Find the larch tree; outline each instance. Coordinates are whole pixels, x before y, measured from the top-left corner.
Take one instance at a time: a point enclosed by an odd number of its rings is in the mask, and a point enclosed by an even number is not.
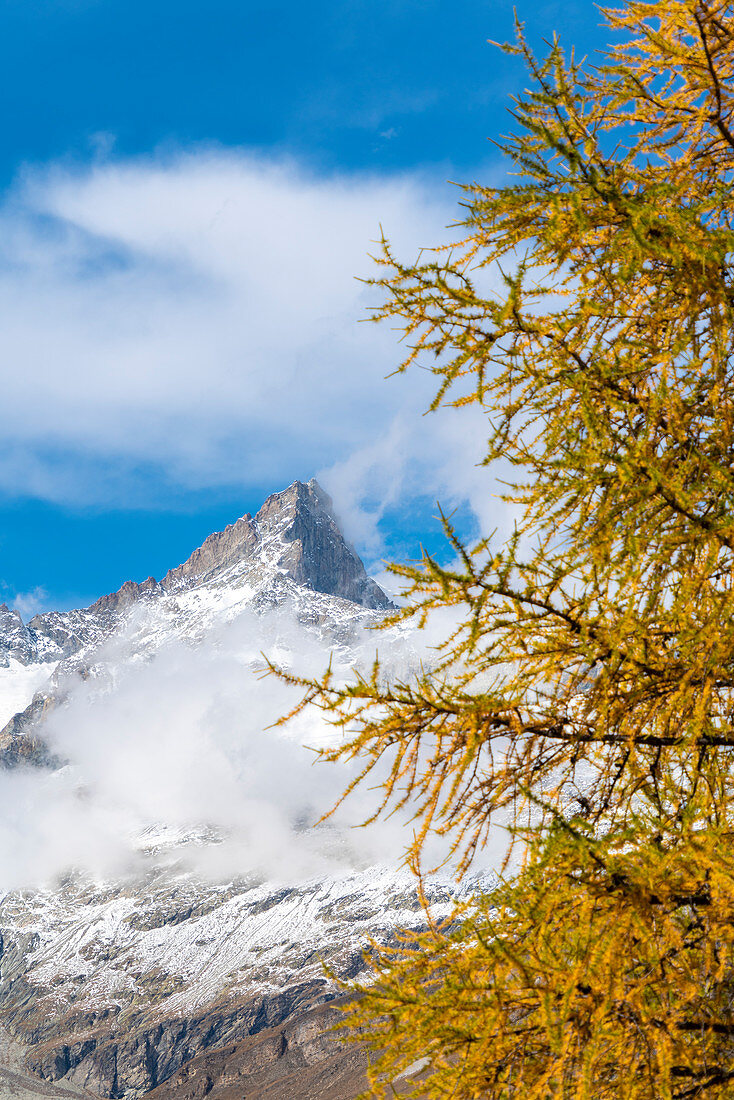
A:
[[[394,567],[406,585],[407,603],[395,616],[422,622],[438,608],[454,607],[460,623],[431,666],[403,683],[387,679],[380,666],[348,683],[295,681],[344,735],[327,757],[357,761],[361,783],[384,773],[381,811],[410,806],[416,821],[416,855],[431,832],[450,837],[459,873],[467,872],[495,822],[508,824],[519,864],[496,892],[372,958],[373,971],[351,1009],[351,1023],[377,1052],[371,1078],[375,1096],[394,1095],[390,1081],[420,1058],[428,1061],[413,1095],[501,1100],[679,1100],[734,1097],[734,31],[732,0],[633,1],[603,14],[617,41],[594,67],[551,45],[546,60],[536,60],[519,28],[513,50],[528,64],[532,88],[514,101],[512,135],[501,145],[517,180],[504,187],[464,186],[461,230],[454,245],[403,264],[385,240],[375,281],[385,294],[377,318],[399,319],[409,350],[403,371],[420,362],[437,375],[435,404],[478,404],[487,415],[487,464],[501,459],[514,470],[505,495],[518,511],[516,532],[504,545],[489,537],[467,548],[446,524],[459,564],[448,569],[427,555],[417,566]]]

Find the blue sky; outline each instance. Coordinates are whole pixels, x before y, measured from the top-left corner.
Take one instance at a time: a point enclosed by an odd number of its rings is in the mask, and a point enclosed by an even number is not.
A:
[[[474,465],[481,451],[481,420],[428,422],[421,415],[431,388],[425,377],[382,381],[400,357],[394,333],[358,323],[371,301],[353,276],[369,274],[367,253],[381,223],[407,253],[443,239],[458,197],[447,180],[501,180],[503,169],[487,139],[506,131],[508,95],[526,84],[523,70],[485,42],[512,36],[512,6],[471,0],[323,0],[315,4],[165,0],[7,0],[0,8],[0,79],[3,110],[0,170],[0,349],[5,398],[0,406],[0,597],[24,610],[85,604],[131,577],[160,576],[207,536],[292,480],[317,475],[332,493],[350,536],[369,561],[415,553],[420,541],[438,546],[433,500],[457,508],[465,529],[494,523],[491,483]],[[584,53],[603,43],[599,12],[590,2],[519,4],[534,43],[556,32]]]

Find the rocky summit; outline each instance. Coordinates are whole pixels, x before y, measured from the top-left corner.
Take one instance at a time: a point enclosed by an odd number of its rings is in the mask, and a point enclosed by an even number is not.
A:
[[[212,576],[227,566],[242,560],[260,561],[264,566],[281,570],[296,583],[314,591],[336,596],[371,609],[386,609],[391,603],[376,583],[367,576],[361,560],[345,540],[334,517],[331,499],[313,478],[306,484],[296,481],[287,489],[268,498],[253,519],[248,513],[224,530],[208,537],[186,562],[166,574],[160,585],[166,593]]]
[[[412,876],[358,849],[337,824],[310,827],[328,805],[310,805],[311,758],[293,737],[266,728],[273,716],[262,711],[261,650],[296,670],[306,660],[344,675],[375,647],[368,634],[391,606],[339,529],[329,497],[314,481],[295,483],[205,542],[160,580],[131,581],[86,609],[38,615],[27,624],[11,609],[0,607],[0,775],[23,851],[0,900],[0,1100],[157,1097],[173,1100],[256,1097],[346,1100],[364,1088],[365,1053],[324,1034],[340,1017],[332,1002],[338,991],[322,966],[345,978],[359,973],[367,937],[390,943],[399,927],[422,927],[424,916]],[[405,669],[420,660],[407,629],[397,625],[382,637]],[[431,880],[427,888],[435,916],[449,913],[457,891],[448,878]],[[114,868],[93,862],[113,812],[113,830],[123,843]],[[23,878],[40,858],[37,882]],[[301,752],[309,770],[294,771]],[[20,810],[32,818],[25,833]]]
[[[235,597],[235,606],[271,607],[289,600],[299,603],[299,617],[319,615],[319,609],[331,606],[318,598],[327,595],[343,602],[338,620],[351,618],[346,606],[375,611],[389,609],[392,603],[365,571],[363,563],[342,534],[333,513],[331,500],[314,479],[306,483],[297,481],[283,491],[270,496],[254,517],[247,513],[223,531],[212,534],[182,564],[168,571],[159,583],[152,576],[141,582],[127,581],[116,592],[103,596],[86,609],[38,614],[26,626],[17,612],[0,604],[0,766],[10,767],[30,761],[45,762],[49,756],[37,735],[39,717],[65,698],[64,684],[70,677],[81,675],[106,639],[117,635],[136,609],[157,608],[169,620],[162,632],[177,631],[183,618],[191,634],[204,627],[210,610],[203,606],[207,595],[228,592]],[[153,643],[153,637],[141,639],[143,650]],[[51,691],[30,691],[43,683]]]
[[[249,513],[210,537],[182,564],[170,570],[159,583],[151,576],[142,582],[126,581],[118,591],[101,597],[87,609],[39,614],[24,624],[18,612],[0,604],[0,667],[7,668],[12,660],[24,665],[54,662],[98,641],[116,626],[119,615],[139,600],[187,590],[223,574],[229,569],[247,567],[253,576],[279,573],[309,590],[336,596],[370,609],[385,609],[392,605],[377,584],[367,576],[362,562],[343,537],[332,510],[332,500],[313,478],[307,484],[297,481],[283,491],[269,496],[254,518]]]

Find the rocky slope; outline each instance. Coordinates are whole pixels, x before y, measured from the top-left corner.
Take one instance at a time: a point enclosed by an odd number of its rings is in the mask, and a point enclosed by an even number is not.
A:
[[[182,821],[179,797],[172,821],[135,818],[124,869],[114,877],[71,866],[50,886],[8,892],[0,902],[0,1096],[17,1096],[180,1097],[308,1096],[345,1099],[361,1089],[364,1055],[318,1038],[319,1022],[333,1019],[332,1009],[316,1008],[336,995],[322,968],[325,961],[342,977],[358,972],[367,935],[389,942],[398,927],[419,927],[424,919],[411,875],[374,866],[335,825],[311,832],[300,802],[310,773],[289,772],[300,746],[285,739],[273,759],[283,775],[258,774],[248,756],[241,773],[257,788],[254,814],[217,818],[217,802],[241,760],[229,754],[202,819]],[[358,659],[364,633],[390,604],[339,532],[327,495],[312,480],[270,497],[258,512],[209,537],[186,561],[158,581],[131,582],[84,610],[40,615],[27,624],[6,608],[0,614],[0,760],[11,782],[28,783],[31,775],[45,777],[36,797],[53,800],[79,768],[78,747],[109,758],[109,769],[128,766],[120,750],[140,736],[165,745],[163,772],[155,773],[146,750],[137,758],[132,783],[154,785],[185,750],[186,676],[203,678],[202,743],[214,756],[222,750],[207,723],[265,648],[298,667],[307,648],[320,668],[330,659],[345,670]],[[99,762],[96,771],[73,780],[74,805],[81,805],[93,832],[101,821],[94,782],[108,778]],[[154,711],[166,670],[174,664],[183,698],[181,715]],[[449,879],[429,884],[433,913],[449,913],[455,891]],[[268,867],[246,864],[250,847],[270,850],[268,831],[287,830]],[[242,874],[215,862],[241,828]],[[232,724],[250,707],[257,727],[259,696],[234,696]],[[147,710],[134,710],[130,686],[149,677]],[[262,788],[282,781],[279,817],[273,817]],[[99,714],[86,741],[75,740],[74,730]],[[202,786],[209,781],[204,759],[192,756]],[[2,1042],[16,1051],[14,1064],[2,1066]]]
[[[247,1039],[201,1055],[192,1060],[167,1082],[149,1094],[151,1100],[241,1100],[319,1100],[342,1100],[362,1094],[368,1087],[366,1074],[368,1055],[363,1046],[343,1040],[340,1030],[342,1019],[338,1007],[333,1003],[318,1006],[275,1028],[269,1028]],[[424,1063],[416,1063],[392,1083],[394,1095],[401,1095],[418,1080]]]
[[[156,1100],[199,1100],[205,1096],[215,1100],[241,1100],[243,1093],[254,1100],[258,1097],[286,1100],[296,1096],[301,1100],[313,1098],[336,1100],[362,1092],[366,1087],[366,1051],[354,1045],[348,1045],[331,1031],[340,1024],[340,1014],[337,1008],[322,1004],[277,1027],[265,1029],[254,1036],[201,1055],[192,1060],[168,1081],[150,1094]]]
[[[335,995],[322,970],[325,962],[344,978],[355,975],[362,966],[362,948],[368,936],[389,942],[397,927],[421,927],[424,918],[411,877],[373,868],[368,872],[279,888],[243,883],[207,888],[173,877],[144,892],[139,887],[73,890],[7,899],[0,911],[7,951],[0,974],[0,1003],[6,1027],[27,1046],[26,1066],[43,1080],[77,1087],[105,1097],[142,1096],[174,1077],[193,1057],[302,1018],[312,1007]],[[439,917],[450,908],[451,891],[449,883],[431,885],[432,911]]]

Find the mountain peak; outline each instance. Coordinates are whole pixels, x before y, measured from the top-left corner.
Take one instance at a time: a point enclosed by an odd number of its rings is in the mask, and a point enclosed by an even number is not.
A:
[[[0,667],[7,667],[11,658],[22,664],[58,660],[102,639],[126,609],[142,600],[154,599],[216,579],[242,563],[249,578],[257,582],[275,574],[290,577],[296,584],[320,593],[339,597],[368,609],[387,609],[393,606],[387,596],[366,573],[362,561],[344,537],[333,514],[331,498],[313,478],[307,483],[296,481],[283,490],[268,497],[253,519],[249,512],[221,531],[211,534],[184,563],[169,571],[159,583],[151,576],[141,583],[126,581],[116,592],[101,597],[87,609],[65,612],[43,612],[24,624],[18,612],[0,604]]]
[[[254,517],[248,513],[224,529],[209,536],[183,564],[169,571],[161,581],[161,587],[169,592],[209,578],[240,561],[257,561],[286,573],[297,583],[316,591],[340,597],[372,609],[391,607],[389,600],[375,582],[368,577],[360,558],[344,538],[333,514],[331,499],[314,478],[306,483],[297,480],[285,489],[268,497]]]
[[[376,583],[367,576],[361,559],[345,539],[334,516],[331,499],[314,478],[307,483],[296,481],[286,489],[269,497],[257,513],[255,520],[264,553],[298,583],[319,592],[337,596],[373,609],[390,607],[391,603]]]

